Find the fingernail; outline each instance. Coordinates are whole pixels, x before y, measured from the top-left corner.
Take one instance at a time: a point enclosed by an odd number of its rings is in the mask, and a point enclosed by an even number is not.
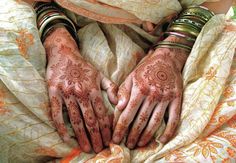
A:
[[[64,137],[63,135],[63,141],[66,143],[70,143],[70,136],[69,135],[65,135]]]
[[[94,149],[95,153],[98,153],[102,151],[103,147],[104,146],[98,146],[100,147],[95,147]]]
[[[117,106],[120,106],[122,103],[123,102],[121,98],[118,102]]]
[[[112,140],[113,140],[114,143],[118,144],[119,142],[120,141],[118,136],[114,136]]]
[[[129,149],[133,149],[135,145],[131,143],[128,143],[127,146]]]
[[[110,141],[109,143],[109,141],[105,141],[104,144],[106,147],[109,146]]]
[[[83,147],[83,151],[87,153],[91,152],[91,146],[90,145],[86,145]]]
[[[144,142],[142,141],[141,140],[138,144],[138,146],[141,146],[139,147],[144,146]]]
[[[158,140],[162,143],[165,144],[167,140],[165,137],[162,137]]]
[[[116,108],[120,111],[122,111],[122,107],[124,102],[124,100],[120,99],[122,100],[119,100],[117,105]]]

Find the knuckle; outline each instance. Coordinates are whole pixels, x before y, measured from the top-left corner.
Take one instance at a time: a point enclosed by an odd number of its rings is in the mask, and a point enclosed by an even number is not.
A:
[[[168,141],[171,137],[172,137],[174,132],[172,131],[165,133],[165,135],[164,135]]]
[[[148,87],[143,85],[139,85],[137,88],[138,95],[139,94],[148,95],[149,93],[150,92]]]

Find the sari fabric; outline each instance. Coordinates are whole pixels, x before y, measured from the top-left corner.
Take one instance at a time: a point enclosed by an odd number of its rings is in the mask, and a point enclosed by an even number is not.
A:
[[[218,15],[212,18],[205,26],[197,40],[183,70],[184,86],[184,96],[181,120],[176,135],[169,143],[164,146],[157,141],[165,126],[164,122],[156,134],[155,138],[147,147],[130,150],[123,145],[110,144],[109,148],[96,155],[83,153],[77,146],[75,139],[69,144],[63,143],[56,131],[50,117],[47,86],[44,78],[45,74],[46,60],[45,51],[38,35],[35,19],[35,14],[32,8],[20,0],[2,0],[0,4],[0,122],[0,162],[43,162],[58,158],[58,162],[116,162],[149,162],[184,161],[188,162],[207,161],[211,162],[218,161],[229,161],[236,157],[236,127],[235,123],[236,115],[235,99],[236,99],[235,87],[236,73],[235,51],[236,43],[236,28],[233,21],[226,19],[224,15]],[[121,83],[145,55],[149,46],[157,41],[159,37],[151,35],[140,28],[140,24],[144,21],[150,21],[157,24],[170,15],[179,13],[184,5],[200,4],[204,1],[183,1],[142,0],[134,1],[128,0],[118,1],[96,0],[55,0],[58,4],[67,9],[68,15],[81,27],[78,33],[80,40],[80,46],[81,54],[98,69],[117,84]],[[114,108],[108,101],[104,92],[104,100],[111,114]],[[65,118],[72,138],[73,133],[65,112]]]

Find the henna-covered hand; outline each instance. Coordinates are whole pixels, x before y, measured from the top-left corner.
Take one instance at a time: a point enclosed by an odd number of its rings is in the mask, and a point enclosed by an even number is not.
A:
[[[56,28],[46,39],[44,43],[46,50],[48,61],[46,78],[47,78],[51,108],[52,118],[55,124],[57,131],[64,141],[69,141],[70,138],[64,123],[62,112],[62,105],[64,104],[67,108],[70,120],[79,144],[83,151],[87,152],[91,151],[91,144],[95,152],[99,152],[103,149],[103,145],[107,146],[109,144],[111,137],[111,125],[107,111],[108,111],[103,102],[103,98],[101,93],[101,89],[106,90],[108,94],[109,99],[113,104],[117,104],[116,92],[117,86],[109,80],[81,57],[77,45],[69,33],[65,28]]]
[[[181,109],[183,86],[181,72],[187,57],[188,52],[182,49],[162,48],[158,48],[146,57],[128,77],[120,87],[118,93],[118,104],[115,110],[113,142],[120,143],[128,131],[128,135],[126,144],[129,148],[133,149],[136,145],[141,146],[145,146],[150,141],[154,134],[158,129],[168,108],[169,108],[169,117],[166,129],[160,139],[161,143],[165,143],[171,139],[174,134],[179,121]],[[169,41],[178,41],[176,37],[172,36],[166,39]]]

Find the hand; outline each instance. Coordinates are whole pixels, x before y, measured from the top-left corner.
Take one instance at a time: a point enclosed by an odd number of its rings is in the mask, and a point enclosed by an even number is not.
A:
[[[151,139],[159,127],[168,108],[169,108],[169,117],[166,129],[160,139],[161,143],[167,143],[174,134],[179,121],[181,109],[183,86],[181,72],[183,66],[187,58],[187,53],[184,49],[159,48],[153,53],[148,55],[128,77],[120,87],[118,93],[118,104],[115,110],[115,129],[113,135],[113,142],[120,143],[124,137],[126,132],[128,132],[127,142],[126,143],[129,148],[133,149],[138,142],[138,146],[145,146]],[[171,36],[165,41],[177,41],[175,37]]]
[[[107,91],[109,99],[113,104],[117,104],[116,93],[116,85],[109,80],[81,57],[79,51],[75,42],[69,33],[65,28],[56,28],[46,39],[44,44],[45,46],[48,59],[47,71],[46,78],[47,78],[51,108],[52,118],[55,124],[57,131],[64,141],[69,141],[69,136],[63,120],[62,111],[62,105],[65,104],[67,108],[70,120],[79,144],[83,151],[88,152],[91,150],[91,144],[92,144],[94,151],[99,153],[103,148],[103,143],[108,146],[111,138],[111,126],[109,117],[107,113],[108,109],[104,106],[101,88]],[[89,135],[85,134],[87,129]],[[90,144],[89,140],[92,140]]]

